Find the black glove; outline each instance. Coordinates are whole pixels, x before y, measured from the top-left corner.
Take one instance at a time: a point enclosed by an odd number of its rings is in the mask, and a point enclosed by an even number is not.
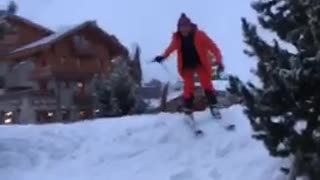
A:
[[[165,58],[162,56],[156,56],[158,57],[154,57],[156,58],[152,61],[160,63],[164,61]]]

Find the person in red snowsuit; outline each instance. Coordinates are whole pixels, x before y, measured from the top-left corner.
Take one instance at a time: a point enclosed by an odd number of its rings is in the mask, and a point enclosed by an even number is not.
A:
[[[212,62],[209,55],[209,52],[213,53],[215,57],[217,66],[219,71],[223,71],[224,67],[222,63],[222,56],[220,51],[216,44],[211,40],[205,32],[198,29],[196,24],[194,24],[183,12],[178,21],[177,27],[177,31],[173,34],[172,39],[170,44],[161,56],[158,56],[153,60],[160,63],[164,61],[169,55],[175,51],[177,51],[178,67],[178,71],[184,82],[184,89],[183,93],[184,105],[184,111],[192,111],[193,107],[194,95],[194,74],[197,73],[201,85],[204,90],[205,94],[207,98],[210,109],[214,108],[217,103],[216,92],[211,81],[212,77]]]

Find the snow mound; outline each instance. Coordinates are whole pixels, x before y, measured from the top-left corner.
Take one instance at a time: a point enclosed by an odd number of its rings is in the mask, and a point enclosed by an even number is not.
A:
[[[237,180],[241,179],[252,180],[274,180],[280,178],[281,174],[278,170],[280,166],[279,160],[270,157],[261,143],[251,138],[251,129],[239,106],[234,106],[222,111],[225,120],[234,120],[238,129],[234,132],[227,132],[216,123],[210,119],[209,112],[200,112],[195,114],[201,127],[207,134],[201,138],[195,138],[182,120],[181,115],[175,114],[161,113],[157,115],[147,115],[126,117],[114,119],[102,119],[67,125],[60,124],[46,125],[12,126],[0,126],[0,179],[13,180],[100,180],[222,180]]]

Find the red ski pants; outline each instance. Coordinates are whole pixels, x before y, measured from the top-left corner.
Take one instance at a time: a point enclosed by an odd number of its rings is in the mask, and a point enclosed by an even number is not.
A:
[[[208,71],[207,73],[206,69],[202,66],[201,65],[194,69],[184,69],[182,72],[182,77],[184,81],[184,90],[183,95],[184,99],[188,99],[193,95],[195,87],[194,75],[195,73],[198,75],[200,82],[201,85],[204,90],[210,92],[215,93],[215,90],[212,84],[212,76]]]

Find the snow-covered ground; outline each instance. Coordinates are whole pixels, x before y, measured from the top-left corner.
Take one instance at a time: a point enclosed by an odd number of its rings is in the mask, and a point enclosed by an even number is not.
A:
[[[208,112],[197,113],[198,122],[207,134],[203,137],[196,140],[182,120],[181,115],[162,113],[158,115],[147,115],[121,118],[117,119],[103,119],[66,125],[61,124],[17,126],[0,126],[0,179],[7,180],[141,180],[237,180],[241,179],[250,180],[275,180],[281,177],[281,173],[277,170],[280,166],[279,160],[270,157],[261,143],[251,138],[251,128],[244,116],[240,106],[234,106],[228,109],[223,110],[224,121],[233,120],[237,126],[237,130],[233,132],[228,132],[223,129],[215,122],[211,120]]]

